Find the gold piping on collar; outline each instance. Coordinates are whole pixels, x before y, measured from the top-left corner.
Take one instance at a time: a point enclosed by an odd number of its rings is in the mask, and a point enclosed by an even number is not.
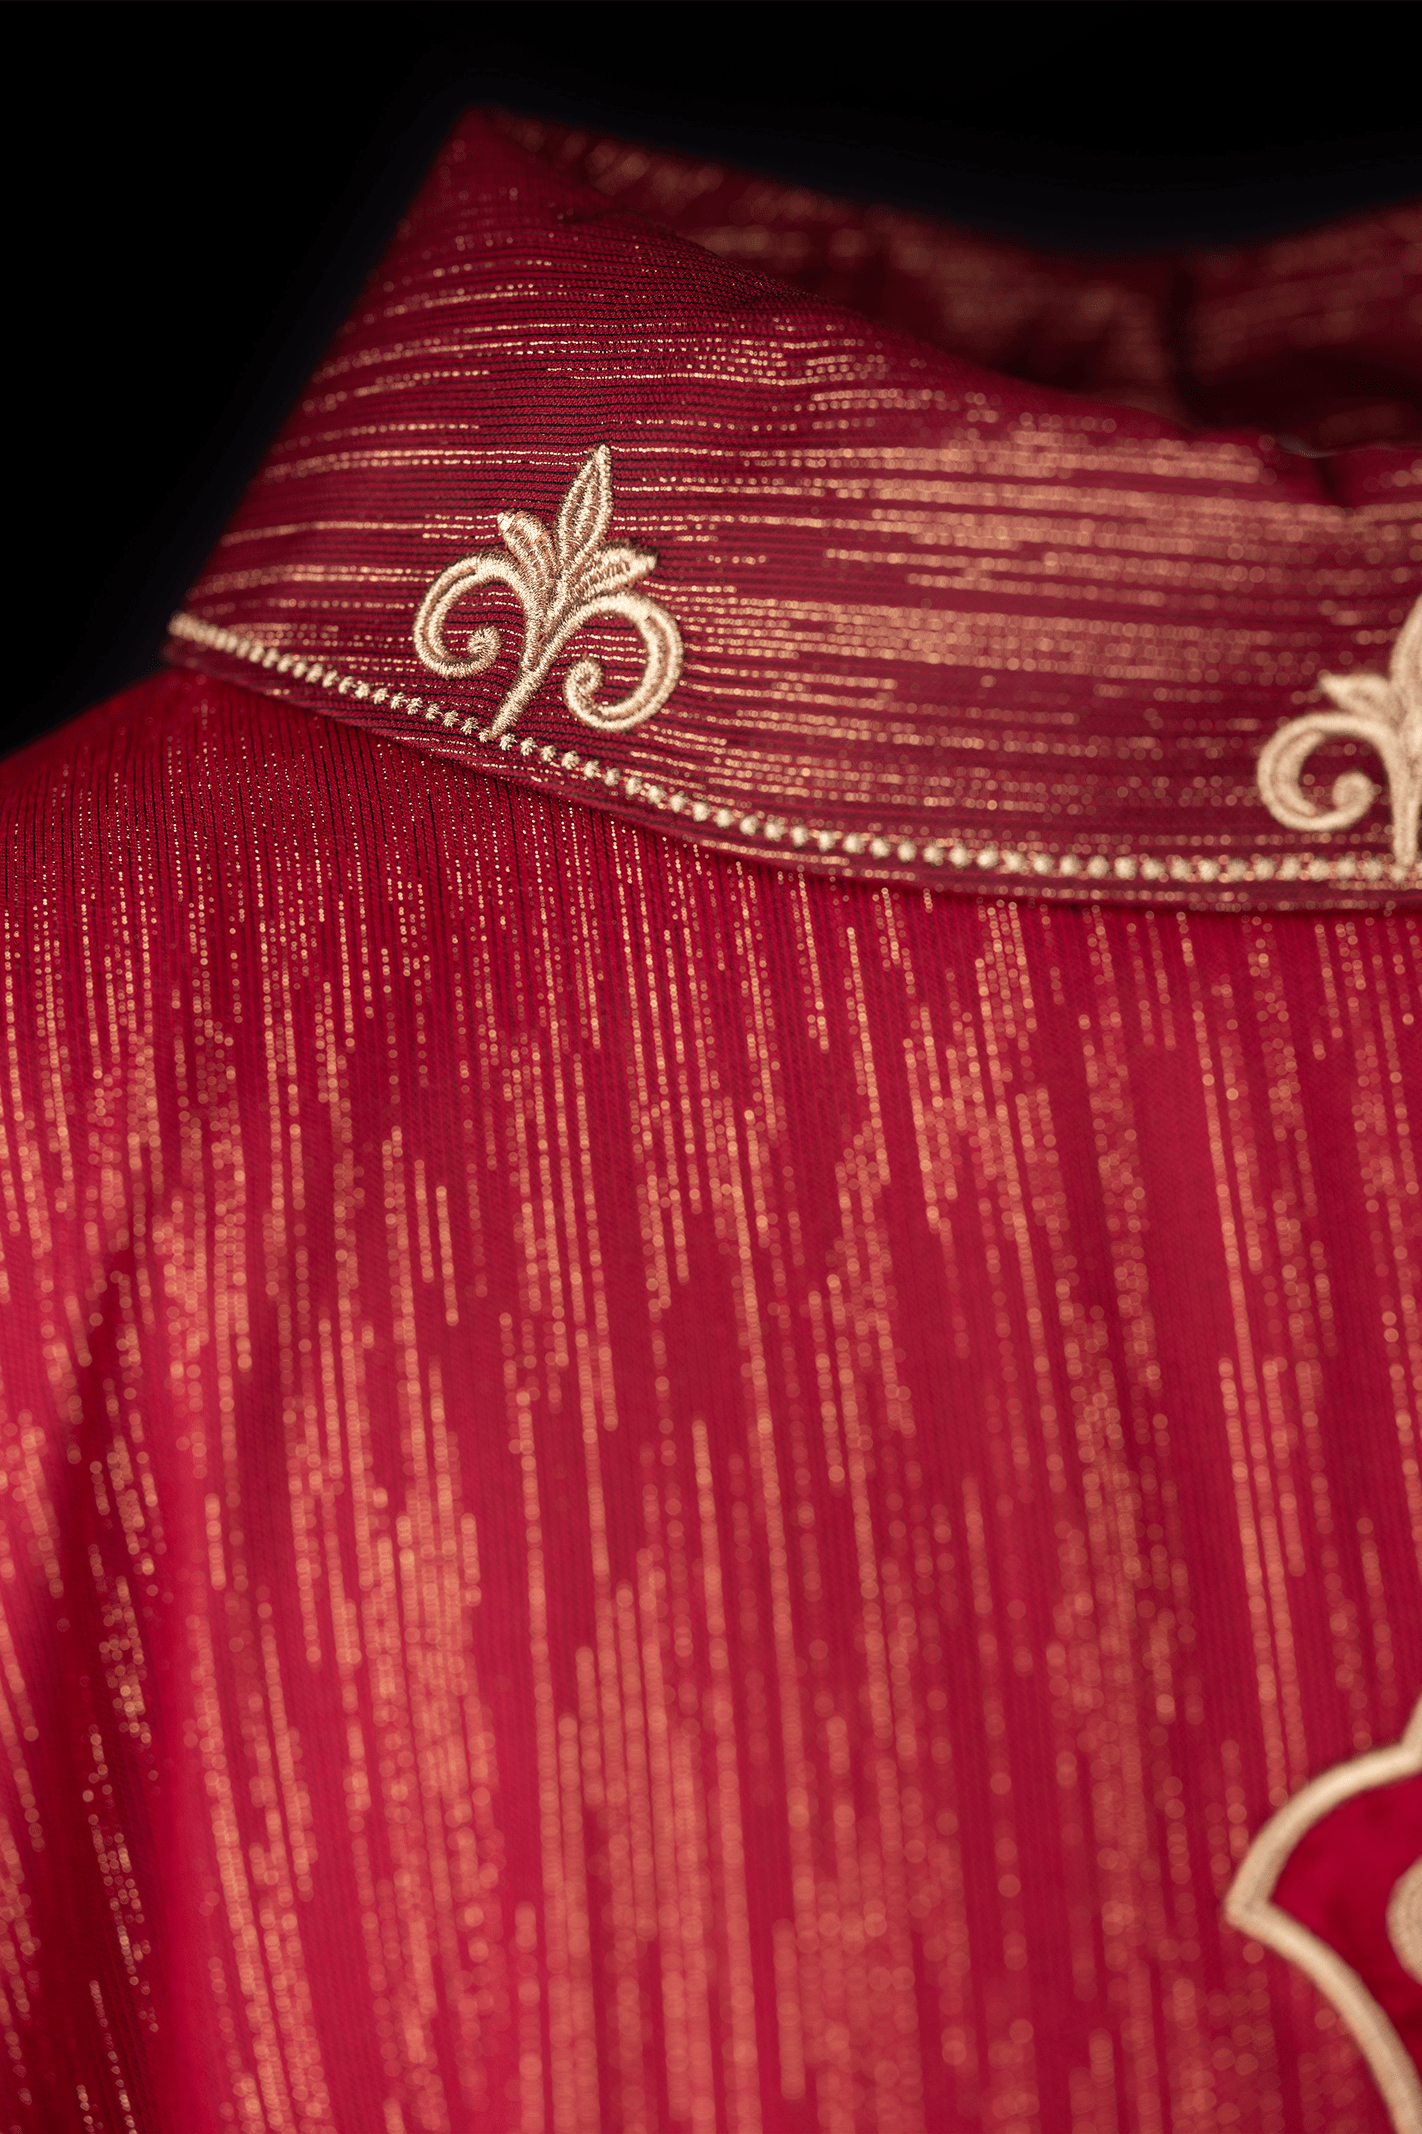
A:
[[[319,655],[280,650],[250,635],[179,613],[170,620],[169,635],[285,676],[394,711],[505,752],[515,748],[536,777],[558,771],[602,785],[623,800],[697,824],[706,823],[777,850],[884,863],[973,871],[989,878],[1040,878],[1043,882],[1187,885],[1195,887],[1249,883],[1324,883],[1386,890],[1417,886],[1419,870],[1374,855],[1272,854],[1231,855],[1106,853],[1039,846],[1027,840],[1011,843],[971,843],[948,830],[927,840],[890,829],[868,831],[800,822],[772,812],[760,812],[600,764],[573,751],[494,729],[422,696],[388,688],[327,664]]]

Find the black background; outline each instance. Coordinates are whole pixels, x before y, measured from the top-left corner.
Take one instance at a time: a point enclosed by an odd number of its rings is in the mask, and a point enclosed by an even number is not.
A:
[[[645,5],[80,4],[36,0],[6,9],[10,338],[18,359],[6,484],[12,532],[4,729],[8,746],[52,726],[155,666],[166,621],[461,107],[488,101],[738,161],[847,195],[890,200],[1063,250],[1100,251],[1265,237],[1422,192],[1411,9],[1396,4],[923,4]]]

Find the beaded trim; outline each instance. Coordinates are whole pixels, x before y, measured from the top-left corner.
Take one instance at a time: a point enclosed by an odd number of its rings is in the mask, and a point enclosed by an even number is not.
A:
[[[979,870],[986,875],[1190,884],[1265,882],[1324,882],[1382,887],[1414,885],[1422,870],[1401,866],[1378,855],[1266,854],[1214,856],[1062,852],[993,843],[973,844],[947,834],[926,840],[886,830],[870,832],[814,826],[658,783],[635,771],[622,771],[585,756],[506,731],[501,734],[430,699],[372,684],[314,657],[275,648],[251,636],[179,612],[169,622],[171,636],[249,662],[254,666],[398,712],[527,760],[527,764],[578,776],[649,808],[779,847],[873,861]]]

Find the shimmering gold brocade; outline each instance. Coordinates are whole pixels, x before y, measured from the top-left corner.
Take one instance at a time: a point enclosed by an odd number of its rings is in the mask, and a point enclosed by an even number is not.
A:
[[[473,113],[461,123],[193,587],[169,648],[174,661],[240,683],[258,666],[271,695],[722,851],[806,869],[981,893],[1209,908],[1379,907],[1422,894],[1414,853],[1418,785],[1377,761],[1378,728],[1326,726],[1286,815],[1260,789],[1261,755],[1302,716],[1325,711],[1319,682],[1381,674],[1422,588],[1422,388],[1402,325],[1419,287],[1416,210],[1371,219],[1343,240],[1145,264],[1052,261],[650,152]],[[503,523],[553,522],[570,485],[600,451],[616,485],[617,541],[657,557],[652,637],[644,593],[621,589],[539,664],[523,624],[541,606],[501,547]],[[1299,369],[1336,382],[1321,412],[1300,402]],[[459,642],[433,646],[431,599]],[[1329,807],[1340,778],[1358,806]]]
[[[816,878],[730,860],[218,683],[171,675],[43,746],[9,780],[0,1216],[2,2002],[12,2123],[304,2134],[710,2134],[1218,2134],[1381,2134],[1380,2108],[1345,2030],[1306,1979],[1224,1924],[1217,1907],[1255,1828],[1323,1766],[1399,1735],[1421,1676],[1417,1137],[1419,936],[1406,916],[1063,909]]]

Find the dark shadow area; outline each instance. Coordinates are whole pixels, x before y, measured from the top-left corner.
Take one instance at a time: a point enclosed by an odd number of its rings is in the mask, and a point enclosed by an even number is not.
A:
[[[106,7],[58,4],[11,10],[12,86],[7,110],[20,376],[11,477],[20,541],[19,659],[7,692],[5,746],[43,732],[156,664],[165,624],[460,109],[491,102],[757,168],[827,191],[895,203],[1053,249],[1095,252],[1249,242],[1422,192],[1412,66],[1400,44],[1404,12],[1387,6],[992,5],[246,5]]]

